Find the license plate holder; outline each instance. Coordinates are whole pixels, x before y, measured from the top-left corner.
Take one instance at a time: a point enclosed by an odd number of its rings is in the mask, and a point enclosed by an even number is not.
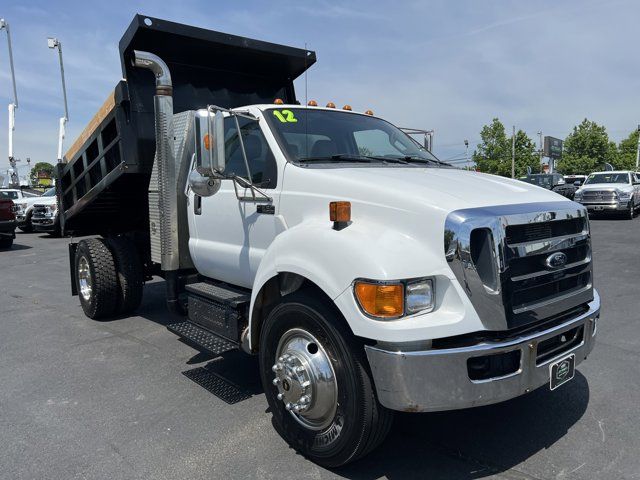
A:
[[[596,206],[594,208],[595,211],[603,211],[604,209],[604,207],[600,205]]]
[[[554,390],[574,378],[575,372],[575,354],[571,354],[550,364],[549,368],[550,376],[550,390]]]

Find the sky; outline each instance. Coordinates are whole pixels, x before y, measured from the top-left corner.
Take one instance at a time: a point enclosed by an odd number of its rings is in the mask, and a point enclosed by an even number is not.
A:
[[[308,97],[321,103],[349,104],[357,111],[369,110],[399,126],[434,130],[434,153],[443,160],[465,158],[464,139],[470,141],[469,156],[477,144],[481,128],[496,116],[507,126],[525,130],[537,142],[539,132],[563,139],[584,117],[606,126],[612,140],[624,139],[640,122],[638,87],[640,76],[637,33],[640,4],[637,0],[589,1],[560,0],[522,1],[476,0],[446,1],[324,1],[246,0],[238,2],[212,0],[148,1],[135,0],[83,1],[58,1],[2,0],[0,14],[11,26],[19,104],[16,114],[15,155],[23,160],[56,162],[58,119],[64,113],[57,53],[47,48],[47,36],[57,37],[62,43],[70,113],[65,146],[69,147],[122,77],[117,44],[135,13],[277,43],[315,50],[319,61],[307,72]],[[0,32],[0,111],[0,170],[7,167],[7,109],[12,96],[5,32]],[[299,99],[305,99],[304,78],[295,81]]]

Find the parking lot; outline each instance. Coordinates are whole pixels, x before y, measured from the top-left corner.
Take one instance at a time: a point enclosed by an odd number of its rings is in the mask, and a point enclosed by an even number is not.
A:
[[[477,478],[540,479],[640,479],[638,420],[640,416],[640,328],[638,306],[640,271],[640,218],[632,221],[592,219],[595,281],[602,298],[602,315],[597,346],[571,382],[552,393],[544,387],[520,399],[489,407],[437,414],[400,415],[383,446],[362,461],[336,471],[322,469],[293,452],[273,430],[254,359],[237,352],[215,360],[183,342],[164,327],[175,320],[165,309],[162,281],[147,283],[143,304],[137,316],[98,323],[84,317],[77,298],[70,296],[66,239],[54,239],[45,235],[19,233],[12,251],[0,251],[0,444],[0,477],[8,479],[48,479],[103,478],[107,479],[232,478],[473,479]],[[221,377],[236,386],[220,383]]]

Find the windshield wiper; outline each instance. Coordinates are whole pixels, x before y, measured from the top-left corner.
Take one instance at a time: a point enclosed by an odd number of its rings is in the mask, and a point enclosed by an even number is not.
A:
[[[371,158],[366,156],[343,154],[336,154],[329,156],[313,157],[309,157],[299,158],[298,161],[304,163],[317,163],[344,162],[370,163],[376,158]]]
[[[451,166],[449,164],[435,159],[429,159],[421,157],[406,155],[408,156],[399,157],[403,160],[407,162],[424,163],[432,163],[440,165],[449,166]]]

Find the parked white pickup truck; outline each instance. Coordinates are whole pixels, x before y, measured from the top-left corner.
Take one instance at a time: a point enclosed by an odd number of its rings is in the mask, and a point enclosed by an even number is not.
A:
[[[576,191],[574,200],[584,205],[590,213],[622,213],[629,219],[633,219],[640,205],[640,180],[635,172],[627,171],[606,171],[602,172],[595,172],[589,175],[582,186]]]
[[[594,346],[600,301],[593,286],[589,224],[585,208],[554,193],[522,182],[448,167],[390,123],[367,112],[297,104],[292,81],[315,61],[315,53],[137,16],[120,43],[124,76],[111,101],[97,114],[58,170],[58,193],[63,230],[103,235],[69,245],[72,288],[88,317],[101,318],[133,311],[141,301],[143,279],[160,274],[166,281],[168,307],[185,318],[168,328],[216,355],[238,348],[259,356],[260,373],[275,427],[290,445],[319,464],[338,467],[375,449],[389,430],[394,410],[416,412],[451,410],[495,403],[522,395],[544,385],[553,390],[569,380]],[[139,44],[154,50],[157,54],[135,50]]]

